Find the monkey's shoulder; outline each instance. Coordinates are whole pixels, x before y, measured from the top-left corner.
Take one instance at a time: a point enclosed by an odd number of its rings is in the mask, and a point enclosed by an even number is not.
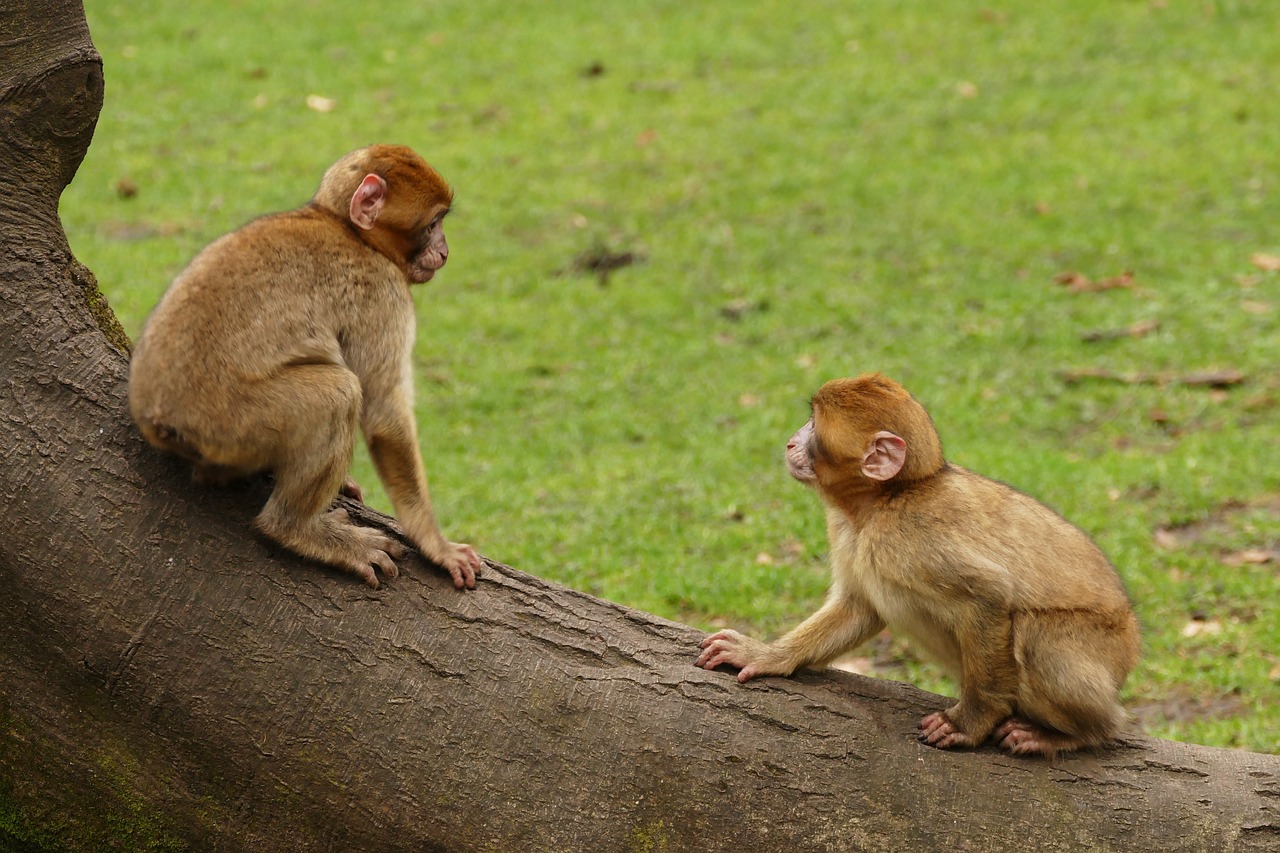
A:
[[[1041,501],[1009,485],[951,464],[945,472],[916,497],[918,504],[904,509],[897,534],[905,542],[922,530],[931,531],[931,545],[923,550],[935,570],[945,577],[1001,579],[1015,600],[1036,599],[1049,590],[1057,590],[1072,601],[1118,600],[1123,596],[1115,570],[1090,536]]]
[[[1013,521],[1036,519],[1041,523],[1071,525],[1059,513],[1035,497],[1011,485],[951,463],[946,463],[936,475],[905,490],[908,504],[916,511],[926,513],[944,513],[953,518],[975,518],[988,517],[1003,524]]]
[[[368,316],[371,322],[397,322],[412,311],[412,301],[402,272],[380,253],[371,250],[347,225],[326,212],[311,206],[262,216],[215,240],[197,254],[171,285],[166,301],[203,306],[205,312],[224,310],[233,316],[256,312],[269,305],[273,314],[298,312],[314,317],[316,310],[331,310],[345,316]]]
[[[323,263],[332,263],[335,256],[350,253],[364,254],[367,250],[363,243],[351,229],[331,214],[309,205],[298,209],[267,214],[254,219],[212,242],[200,254],[252,262],[287,259],[294,263],[312,256]]]

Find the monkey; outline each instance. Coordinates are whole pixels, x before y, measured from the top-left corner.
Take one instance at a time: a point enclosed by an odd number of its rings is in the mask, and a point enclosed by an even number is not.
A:
[[[786,444],[785,458],[791,476],[817,491],[825,507],[833,581],[822,608],[771,645],[726,628],[703,639],[696,664],[709,670],[725,664],[738,668],[739,682],[766,675],[790,676],[799,667],[822,667],[888,628],[908,636],[959,683],[958,703],[922,718],[920,740],[936,748],[977,747],[989,739],[1010,753],[1053,755],[1111,743],[1128,718],[1117,698],[1120,687],[1139,659],[1139,627],[1129,599],[1115,568],[1086,534],[1040,502],[1008,486],[945,461],[936,427],[923,406],[893,379],[874,373],[826,382],[811,400],[811,417]]]
[[[354,524],[343,509],[327,509],[339,491],[359,500],[360,489],[348,476],[358,426],[407,536],[425,556],[448,571],[456,588],[473,588],[483,563],[471,545],[446,541],[437,522],[421,457],[413,411],[412,353],[416,324],[410,286],[430,281],[448,260],[443,220],[453,205],[453,190],[435,169],[408,146],[374,145],[348,153],[327,169],[313,198],[299,209],[263,216],[207,245],[174,280],[145,322],[130,359],[128,396],[131,413],[147,443],[192,461],[197,483],[220,483],[266,471],[274,478],[271,495],[254,521],[255,530],[294,553],[349,571],[377,590],[379,573],[395,579],[404,548],[380,531]]]

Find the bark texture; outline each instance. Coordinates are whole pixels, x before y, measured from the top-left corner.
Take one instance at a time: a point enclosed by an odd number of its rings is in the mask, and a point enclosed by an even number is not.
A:
[[[125,401],[127,344],[89,274],[71,256],[57,216],[57,200],[84,156],[102,101],[101,62],[90,41],[79,0],[10,0],[0,17],[0,501],[6,525],[0,555],[0,849],[792,851],[817,850],[1273,850],[1280,846],[1280,758],[1133,737],[1118,749],[1050,762],[1011,758],[995,751],[939,752],[914,741],[915,723],[944,700],[903,685],[829,672],[739,686],[730,675],[693,668],[698,631],[492,565],[474,593],[457,593],[442,574],[418,561],[380,592],[277,550],[250,533],[249,522],[267,495],[261,482],[223,491],[197,489],[184,465],[147,449],[130,422]]]

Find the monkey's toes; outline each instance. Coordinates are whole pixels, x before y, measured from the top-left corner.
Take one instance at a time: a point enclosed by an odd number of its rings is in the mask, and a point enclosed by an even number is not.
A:
[[[942,712],[936,712],[923,718],[919,726],[921,732],[919,736],[922,741],[934,747],[946,749],[958,746],[973,746],[973,740],[966,734],[958,729],[950,719]]]
[[[1052,735],[1047,730],[1032,722],[1015,717],[1010,719],[996,729],[994,735],[997,745],[1015,755],[1052,754],[1064,749],[1066,739]],[[1074,746],[1065,746],[1069,749]]]
[[[363,503],[363,495],[362,490],[356,481],[352,477],[347,477],[340,488],[340,494]]]

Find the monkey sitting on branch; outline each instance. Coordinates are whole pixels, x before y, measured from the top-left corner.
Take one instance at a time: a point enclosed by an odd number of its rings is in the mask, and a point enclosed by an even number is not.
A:
[[[412,351],[416,326],[410,285],[430,281],[449,256],[442,221],[452,206],[452,188],[419,155],[404,146],[376,145],[347,154],[327,170],[312,201],[297,210],[264,216],[208,245],[174,280],[146,322],[130,360],[129,399],[133,416],[148,443],[194,461],[196,481],[220,483],[267,470],[274,475],[274,488],[254,527],[295,553],[350,571],[377,589],[377,570],[394,579],[404,548],[378,530],[354,524],[343,509],[328,509],[339,491],[359,499],[359,488],[347,477],[358,425],[404,530],[424,555],[447,570],[457,588],[473,588],[483,562],[471,546],[446,541],[436,521],[419,451],[413,410]]]
[[[762,675],[789,675],[799,667],[822,667],[878,634],[886,625],[909,636],[959,682],[960,699],[953,707],[925,716],[920,725],[922,741],[939,748],[976,747],[991,737],[1012,754],[1051,754],[1107,744],[1127,720],[1116,694],[1139,658],[1138,621],[1116,572],[1089,537],[1039,502],[1011,488],[944,461],[937,431],[925,410],[901,385],[877,373],[827,382],[812,399],[812,418],[787,442],[786,459],[792,477],[816,489],[825,504],[833,582],[822,608],[772,645],[726,629],[705,638],[696,664],[710,670],[725,664],[738,668],[740,683]]]

